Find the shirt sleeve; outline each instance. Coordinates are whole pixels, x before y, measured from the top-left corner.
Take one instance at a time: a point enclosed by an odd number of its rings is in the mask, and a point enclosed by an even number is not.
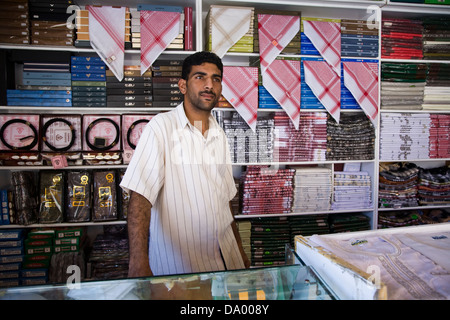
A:
[[[132,158],[120,184],[123,189],[127,191],[133,191],[142,195],[153,205],[164,182],[164,147],[162,131],[159,128],[158,123],[154,117],[145,127],[140,137]]]

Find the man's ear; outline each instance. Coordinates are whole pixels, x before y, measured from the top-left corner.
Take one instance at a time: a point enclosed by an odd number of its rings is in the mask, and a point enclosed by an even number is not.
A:
[[[182,94],[185,94],[187,90],[186,87],[186,80],[182,79],[181,78],[178,82],[179,89]]]

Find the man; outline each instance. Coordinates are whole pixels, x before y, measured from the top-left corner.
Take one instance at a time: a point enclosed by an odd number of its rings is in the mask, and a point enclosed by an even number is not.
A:
[[[242,246],[230,208],[229,203],[237,191],[233,180],[229,150],[225,134],[210,113],[221,96],[223,66],[219,57],[209,52],[198,52],[186,58],[183,64],[182,75],[178,85],[184,96],[183,102],[171,112],[157,114],[146,126],[137,145],[135,152],[121,183],[121,187],[130,191],[130,200],[128,212],[128,226],[130,254],[129,277],[213,271],[248,267],[249,263]]]

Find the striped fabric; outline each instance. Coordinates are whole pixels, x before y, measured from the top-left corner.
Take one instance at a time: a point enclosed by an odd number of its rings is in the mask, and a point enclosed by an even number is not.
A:
[[[258,101],[258,67],[248,67],[224,66],[222,86],[222,94],[230,103],[247,123],[254,132],[256,132]]]
[[[85,6],[89,12],[89,31],[90,43],[92,47],[102,59],[120,82],[123,78],[124,60],[125,26],[125,7],[99,6]]]
[[[141,39],[141,74],[144,74],[147,70],[158,57],[177,36],[179,34],[180,26],[180,12],[148,11],[144,10],[140,11]]]
[[[300,62],[288,60],[275,60],[279,53],[284,49],[300,30],[300,16],[258,14],[258,24],[259,46],[262,80],[265,88],[281,106],[293,122],[296,129],[299,129],[300,111],[300,99],[301,95],[300,86]]]
[[[184,112],[183,103],[170,112],[158,114],[147,124],[140,138],[134,154],[121,183],[122,188],[135,191],[148,199],[153,205],[150,222],[149,257],[151,269],[155,275],[200,272],[228,269],[245,268],[231,226],[233,219],[229,206],[229,202],[237,192],[233,179],[229,149],[227,139],[223,131],[211,115],[210,120],[210,128],[205,139],[200,131],[190,124]]]
[[[322,104],[335,120],[339,124],[340,114],[340,103],[341,83],[340,78],[325,61],[310,61],[304,60],[303,62],[305,77],[305,81]]]
[[[344,72],[344,85],[347,87],[363,110],[372,122],[375,127],[377,127],[378,117],[378,88],[379,84],[378,77],[378,63],[358,62],[343,62]]]
[[[328,62],[335,72],[340,78],[341,72],[341,35],[340,24],[336,22],[303,20],[303,26],[304,34],[308,37],[324,59]]]
[[[252,8],[242,7],[238,7],[220,6],[212,5],[210,10],[211,12],[211,23],[212,51],[221,58],[222,58],[231,47],[249,31],[252,17]]]

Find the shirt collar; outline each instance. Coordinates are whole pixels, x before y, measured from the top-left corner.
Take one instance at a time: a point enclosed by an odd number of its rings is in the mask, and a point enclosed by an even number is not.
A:
[[[191,123],[189,121],[185,113],[184,106],[183,102],[177,106],[175,111],[177,115],[177,119],[179,126],[183,129],[187,126],[191,129],[195,129]],[[208,139],[219,136],[219,129],[221,129],[215,118],[211,115],[209,117],[209,124]]]

